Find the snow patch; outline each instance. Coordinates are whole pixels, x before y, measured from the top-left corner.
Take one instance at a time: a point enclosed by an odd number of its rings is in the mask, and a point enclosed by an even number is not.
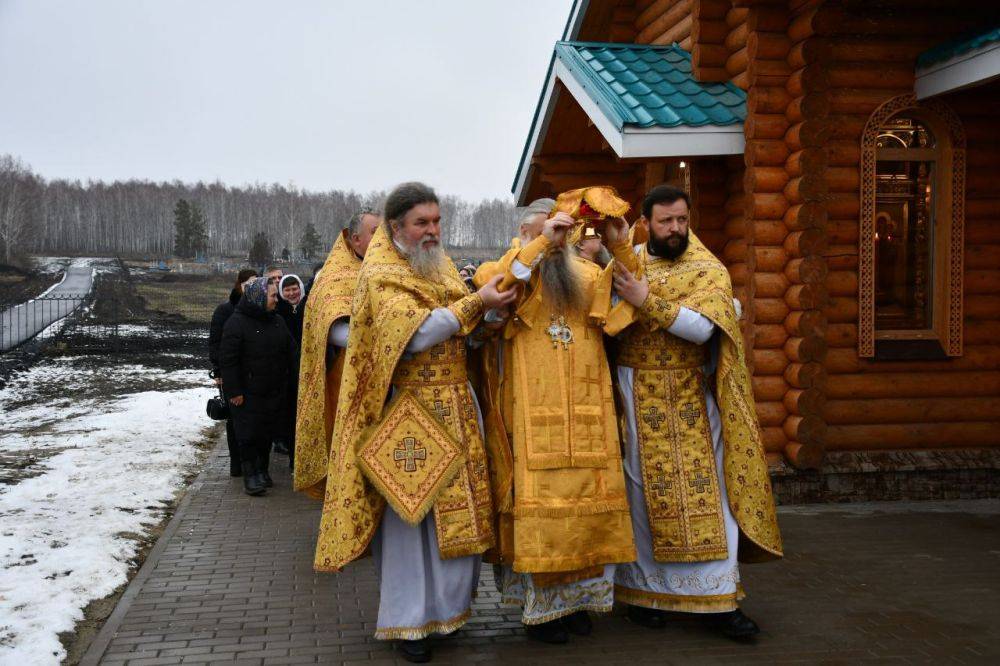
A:
[[[195,443],[207,435],[211,425],[203,414],[205,400],[214,393],[210,386],[192,388],[189,384],[205,382],[204,372],[195,370],[170,372],[129,364],[92,369],[104,379],[157,378],[165,383],[189,386],[171,391],[144,391],[106,401],[73,398],[73,387],[88,382],[88,369],[60,363],[37,367],[17,376],[0,394],[0,408],[4,412],[3,439],[5,452],[30,450],[51,453],[40,463],[44,472],[0,489],[0,663],[57,664],[65,655],[57,634],[73,630],[88,602],[107,596],[127,580],[129,561],[138,552],[135,537],[163,519],[164,511],[197,458]],[[39,402],[31,398],[32,386],[61,380],[66,393]]]

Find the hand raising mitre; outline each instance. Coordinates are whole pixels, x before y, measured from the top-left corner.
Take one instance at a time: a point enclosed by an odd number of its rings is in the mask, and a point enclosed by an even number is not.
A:
[[[644,275],[641,279],[637,279],[627,268],[616,262],[614,269],[613,281],[615,290],[622,299],[636,307],[641,307],[645,301],[649,293],[649,286],[648,281]]]

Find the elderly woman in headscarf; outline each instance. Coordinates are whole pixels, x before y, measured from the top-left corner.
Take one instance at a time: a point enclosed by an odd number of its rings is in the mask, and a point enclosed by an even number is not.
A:
[[[208,341],[209,357],[212,367],[211,376],[218,386],[222,384],[220,368],[219,351],[224,325],[233,314],[242,296],[244,283],[258,276],[257,271],[246,268],[240,270],[237,275],[235,284],[227,300],[218,306],[212,314]],[[230,459],[230,475],[235,477],[242,476],[242,467],[232,417],[226,420],[227,441]]]
[[[300,350],[302,338],[306,297],[306,291],[302,281],[296,274],[289,274],[282,277],[278,285],[279,302],[275,311],[284,321],[296,343],[296,348]],[[295,429],[298,386],[298,362],[295,363],[289,392],[286,396],[286,406],[285,423],[274,443],[274,452],[289,456],[290,469],[294,467]]]
[[[219,354],[224,390],[230,403],[235,432],[240,449],[245,493],[252,495],[261,495],[273,484],[268,469],[270,445],[273,438],[282,432],[285,421],[286,400],[295,368],[296,350],[294,341],[283,319],[275,314],[278,286],[263,278],[256,278],[247,283],[234,313],[224,325]]]

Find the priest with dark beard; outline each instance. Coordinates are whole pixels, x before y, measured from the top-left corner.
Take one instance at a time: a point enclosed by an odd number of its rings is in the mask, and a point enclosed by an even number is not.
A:
[[[595,187],[564,193],[557,202],[546,198],[531,203],[521,216],[520,237],[500,260],[482,265],[474,278],[479,286],[502,274],[501,288],[516,289],[519,295],[510,313],[489,313],[485,321],[503,320],[502,330],[485,352],[483,402],[493,498],[498,512],[498,548],[493,561],[500,564],[499,581],[503,602],[520,606],[529,637],[548,643],[566,643],[570,633],[585,635],[591,631],[590,611],[610,612],[613,602],[613,574],[616,564],[634,560],[635,555],[625,487],[610,372],[603,342],[603,327],[610,308],[611,272],[579,257],[567,239],[573,228],[588,221],[605,225],[611,250],[634,263],[622,217],[629,208],[611,188]]]
[[[607,333],[617,335],[617,377],[623,414],[625,445],[625,471],[637,560],[617,567],[615,599],[627,603],[631,621],[652,628],[663,627],[670,612],[696,613],[720,633],[732,639],[746,639],[758,633],[758,626],[738,609],[743,594],[738,563],[779,558],[782,547],[740,329],[738,309],[726,268],[689,230],[689,199],[686,192],[663,184],[650,190],[643,203],[643,214],[648,224],[648,241],[635,247],[640,265],[633,270],[621,265],[615,270],[614,289],[619,302],[608,316]]]

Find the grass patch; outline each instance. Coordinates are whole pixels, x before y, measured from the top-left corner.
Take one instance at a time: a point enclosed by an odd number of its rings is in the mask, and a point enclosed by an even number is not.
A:
[[[216,307],[226,300],[232,287],[230,278],[218,278],[206,278],[195,281],[180,281],[176,282],[160,281],[143,281],[136,284],[137,291],[146,301],[148,309],[182,317],[191,322],[208,324]]]

